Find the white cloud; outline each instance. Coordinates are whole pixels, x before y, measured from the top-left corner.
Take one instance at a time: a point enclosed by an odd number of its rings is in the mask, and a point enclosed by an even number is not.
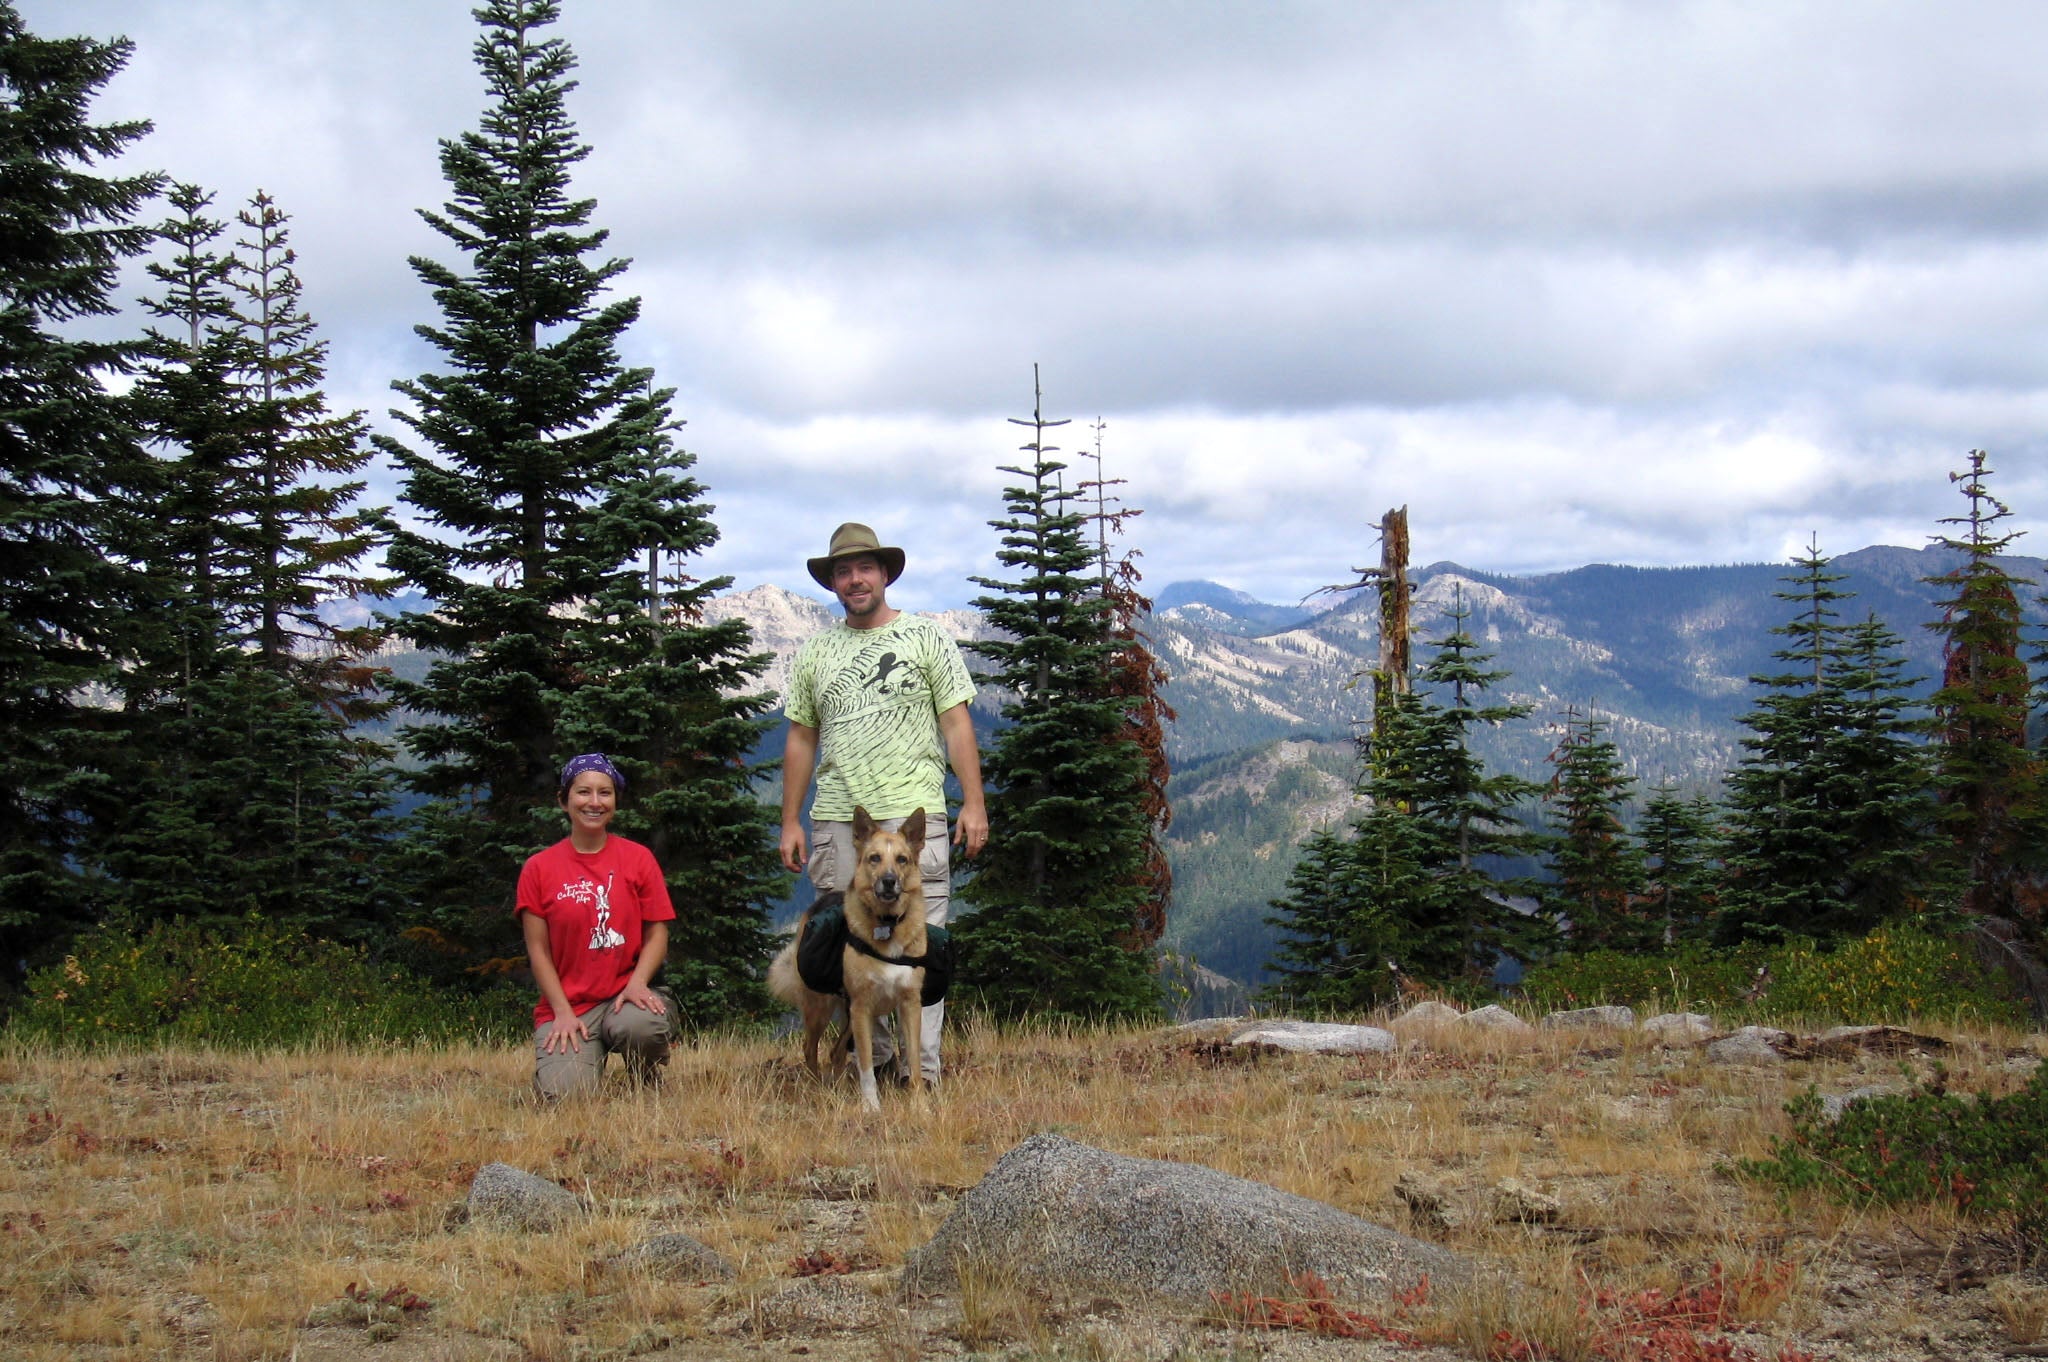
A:
[[[870,6],[609,1],[569,5],[560,29],[582,59],[571,109],[594,152],[578,173],[646,305],[627,352],[673,386],[724,534],[712,570],[790,583],[839,519],[868,519],[914,549],[905,591],[950,605],[993,567],[991,530],[1037,361],[1070,450],[1102,415],[1111,474],[1125,478],[1149,582],[1199,575],[1287,599],[1374,557],[1373,526],[1387,505],[1410,504],[1417,555],[1496,570],[1773,558],[1817,532],[1830,552],[1884,540],[1918,544],[1951,509],[1945,475],[1972,445],[1987,445],[2022,521],[2048,505],[2048,88],[2037,78],[2048,10],[2035,5],[1484,3],[1453,6],[1017,5],[901,0]],[[483,101],[466,10],[376,0],[326,7],[257,0],[20,0],[36,32],[131,32],[139,51],[97,110],[159,123],[131,164],[164,166],[236,201],[262,186],[292,215],[311,309],[332,339],[332,395],[384,422],[390,381],[436,364],[410,327],[434,319],[407,255],[449,256],[415,213],[444,199],[434,143],[471,127]]]

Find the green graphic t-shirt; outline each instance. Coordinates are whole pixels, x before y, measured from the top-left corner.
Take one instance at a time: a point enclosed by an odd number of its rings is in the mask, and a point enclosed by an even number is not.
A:
[[[857,804],[878,820],[903,817],[922,807],[930,814],[943,813],[946,763],[936,715],[973,698],[973,685],[956,645],[932,619],[904,613],[880,629],[855,630],[842,623],[805,641],[797,655],[785,707],[789,720],[820,731],[813,820],[849,821]]]

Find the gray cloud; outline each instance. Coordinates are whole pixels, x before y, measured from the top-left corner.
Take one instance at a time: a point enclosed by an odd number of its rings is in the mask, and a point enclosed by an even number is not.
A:
[[[673,385],[725,536],[705,569],[799,586],[797,564],[840,518],[866,518],[915,546],[911,604],[957,604],[994,565],[991,530],[1037,361],[1057,414],[1104,419],[1111,471],[1148,513],[1132,527],[1151,582],[1207,576],[1274,598],[1294,597],[1372,556],[1371,525],[1386,505],[1411,504],[1417,555],[1499,570],[1777,558],[1815,532],[1830,550],[1923,539],[1952,508],[1945,475],[1972,445],[1989,445],[2020,521],[2048,506],[2048,89],[2037,79],[2048,10],[2031,4],[1281,6],[570,2],[561,28],[582,59],[572,111],[594,151],[579,175],[646,305],[631,351]],[[447,254],[415,212],[443,199],[435,142],[472,126],[483,99],[466,8],[368,0],[328,7],[255,0],[20,0],[32,29],[133,35],[138,53],[97,112],[154,117],[159,129],[133,159],[241,198],[262,186],[292,215],[311,307],[333,343],[332,394],[382,421],[391,382],[436,362],[410,329],[433,316],[405,257]]]

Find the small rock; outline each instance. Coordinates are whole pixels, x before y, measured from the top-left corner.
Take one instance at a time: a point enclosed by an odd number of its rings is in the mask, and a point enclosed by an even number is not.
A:
[[[1784,1056],[1776,1046],[1790,1042],[1789,1033],[1761,1027],[1746,1027],[1708,1044],[1706,1054],[1710,1061],[1721,1064],[1769,1066],[1783,1064]]]
[[[581,1215],[584,1207],[574,1195],[554,1183],[500,1162],[480,1167],[470,1187],[467,1204],[471,1220],[494,1221],[528,1231],[543,1231],[555,1228]]]
[[[1714,1030],[1712,1019],[1704,1014],[1687,1012],[1659,1014],[1642,1022],[1641,1030],[1665,1044],[1705,1040]]]
[[[1464,1024],[1486,1028],[1515,1032],[1530,1031],[1534,1029],[1524,1020],[1504,1007],[1495,1003],[1466,1013],[1460,1019]]]
[[[1492,1189],[1492,1213],[1496,1221],[1506,1223],[1550,1224],[1557,1220],[1561,1212],[1561,1204],[1557,1198],[1534,1188],[1515,1178],[1503,1178]]]
[[[1544,1029],[1634,1028],[1637,1017],[1631,1008],[1618,1005],[1604,1005],[1595,1007],[1551,1012],[1542,1018],[1540,1024]]]
[[[722,1255],[687,1234],[669,1233],[656,1236],[624,1251],[608,1260],[605,1267],[612,1270],[644,1270],[658,1277],[673,1281],[731,1280],[736,1275],[733,1267]]]
[[[1396,1038],[1389,1032],[1376,1027],[1295,1021],[1263,1023],[1232,1037],[1232,1046],[1265,1045],[1294,1052],[1337,1054],[1389,1053],[1397,1048]]]
[[[1164,1034],[1182,1042],[1224,1042],[1253,1022],[1252,1018],[1235,1016],[1230,1017],[1198,1019],[1164,1028]]]
[[[1899,1090],[1891,1085],[1867,1085],[1843,1094],[1822,1094],[1821,1101],[1824,1115],[1830,1120],[1839,1120],[1848,1106],[1872,1098],[1892,1095]]]
[[[878,1185],[876,1173],[872,1168],[860,1166],[821,1166],[810,1169],[800,1185],[804,1193],[818,1199],[831,1201],[846,1200],[872,1200],[876,1194]]]
[[[1453,1206],[1448,1192],[1443,1183],[1420,1170],[1408,1169],[1399,1175],[1393,1190],[1408,1208],[1412,1218],[1417,1224],[1436,1229],[1455,1229],[1462,1225],[1467,1217],[1462,1210]]]
[[[1395,1024],[1432,1025],[1458,1021],[1462,1015],[1457,1008],[1436,1000],[1419,1001],[1393,1020]]]
[[[1897,1056],[1923,1052],[1940,1053],[1950,1049],[1949,1043],[1937,1037],[1918,1034],[1887,1025],[1836,1026],[1821,1034],[1814,1042],[1816,1052],[1833,1058],[1857,1052]]]

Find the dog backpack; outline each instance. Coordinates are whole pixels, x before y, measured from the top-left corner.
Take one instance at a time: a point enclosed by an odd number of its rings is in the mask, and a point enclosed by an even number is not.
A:
[[[796,960],[799,974],[805,986],[816,993],[839,994],[844,991],[843,970],[843,951],[849,938],[843,908],[843,894],[835,891],[820,896],[812,908],[797,945]]]
[[[839,994],[844,992],[843,950],[850,945],[876,958],[887,959],[870,946],[851,937],[844,917],[843,894],[834,891],[821,895],[813,905],[798,942],[796,956],[797,969],[805,986],[816,993]],[[926,926],[927,946],[923,958],[901,962],[922,966],[925,970],[920,999],[925,1007],[944,1000],[954,972],[954,955],[948,932],[941,926]]]

